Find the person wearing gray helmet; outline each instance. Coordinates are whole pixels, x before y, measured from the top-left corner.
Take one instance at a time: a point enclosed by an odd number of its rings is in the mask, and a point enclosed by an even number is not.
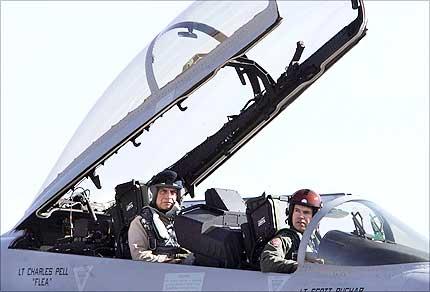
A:
[[[164,170],[152,178],[148,183],[148,190],[150,201],[149,206],[143,207],[139,214],[131,221],[128,233],[128,238],[130,251],[132,259],[153,262],[180,263],[191,264],[193,256],[190,252],[180,247],[178,243],[173,225],[175,216],[180,209],[180,205],[182,202],[182,196],[183,182],[176,172],[169,170]]]

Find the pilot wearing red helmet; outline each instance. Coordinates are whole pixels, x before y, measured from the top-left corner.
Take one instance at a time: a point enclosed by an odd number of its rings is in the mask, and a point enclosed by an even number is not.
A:
[[[275,237],[266,244],[261,254],[260,261],[260,267],[262,272],[269,272],[292,273],[297,269],[297,254],[301,238],[304,232],[314,215],[322,206],[320,195],[313,191],[308,189],[302,189],[295,192],[290,199],[288,211],[288,221],[290,228],[281,229],[275,236]]]

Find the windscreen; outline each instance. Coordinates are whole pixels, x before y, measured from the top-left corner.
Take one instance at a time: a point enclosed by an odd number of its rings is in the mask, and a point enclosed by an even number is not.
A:
[[[313,240],[309,241],[307,250],[312,254],[312,258],[316,258],[325,264],[352,266],[363,266],[397,264],[429,261],[429,250],[428,241],[372,202],[364,201],[348,201],[334,208],[318,222],[318,229],[314,234],[318,241]]]

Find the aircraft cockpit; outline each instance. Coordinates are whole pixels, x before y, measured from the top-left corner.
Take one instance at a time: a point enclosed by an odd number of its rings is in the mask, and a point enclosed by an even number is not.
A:
[[[23,218],[13,230],[21,235],[12,241],[9,248],[117,259],[122,260],[130,259],[127,238],[127,226],[140,209],[148,203],[147,182],[151,176],[166,168],[174,170],[184,179],[187,199],[174,223],[179,243],[196,255],[196,266],[249,270],[259,270],[259,254],[267,241],[280,229],[287,227],[285,221],[289,195],[284,192],[286,179],[273,171],[284,154],[277,140],[264,141],[264,128],[285,110],[310,86],[366,34],[366,19],[362,0],[321,2],[317,1],[218,1],[197,1],[182,13],[143,50],[139,53],[106,90],[76,132]],[[377,265],[429,261],[428,246],[413,232],[370,202],[357,200],[346,194],[322,195],[326,205],[317,214],[304,234],[298,256],[299,265],[312,257],[327,265]],[[254,158],[278,150],[276,159],[260,165],[253,165]],[[261,148],[247,147],[251,140]]]
[[[265,244],[280,229],[290,227],[286,224],[289,197],[264,194],[260,196],[243,199],[237,191],[216,188],[206,190],[205,200],[186,201],[175,221],[175,228],[179,244],[193,252],[195,259],[194,264],[200,266],[235,269],[259,270],[259,256]],[[429,262],[429,250],[426,241],[411,229],[373,203],[350,195],[340,194],[322,194],[324,206],[311,222],[303,237],[297,258],[300,263],[308,263],[341,266],[367,266],[425,262]],[[68,200],[62,199],[51,211],[49,218],[33,222],[33,228],[13,244],[12,248],[30,249],[50,252],[122,259],[131,259],[127,238],[128,225],[144,202],[146,197],[145,185],[134,180],[117,186],[117,200],[106,205],[90,203],[85,191],[75,194]]]

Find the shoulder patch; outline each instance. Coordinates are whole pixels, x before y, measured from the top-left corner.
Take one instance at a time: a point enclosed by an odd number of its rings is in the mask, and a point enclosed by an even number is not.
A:
[[[282,243],[280,238],[278,237],[273,238],[270,242],[274,247],[278,247],[281,246]]]

